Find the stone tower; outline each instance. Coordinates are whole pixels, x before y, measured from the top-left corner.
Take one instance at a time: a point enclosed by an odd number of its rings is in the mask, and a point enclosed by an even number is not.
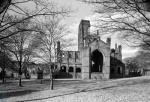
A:
[[[115,58],[116,58],[121,61],[122,61],[122,46],[120,45],[117,46],[117,44],[115,44]]]
[[[87,37],[90,33],[90,21],[86,20],[81,20],[81,21],[78,28],[78,51],[81,51],[83,47],[85,47],[87,43],[88,38]]]

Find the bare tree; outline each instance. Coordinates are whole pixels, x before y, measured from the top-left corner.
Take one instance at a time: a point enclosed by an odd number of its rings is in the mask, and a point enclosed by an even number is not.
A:
[[[19,73],[19,86],[22,86],[21,81],[22,74],[25,67],[26,63],[30,62],[35,54],[35,52],[34,52],[37,46],[37,43],[33,42],[36,41],[34,36],[36,35],[32,32],[27,30],[26,32],[26,30],[23,32],[19,32],[17,31],[22,31],[22,30],[30,28],[31,29],[32,29],[31,26],[31,21],[29,20],[27,20],[21,23],[17,24],[10,29],[10,28],[5,31],[5,33],[18,32],[17,34],[13,35],[6,39],[4,39],[6,44],[7,41],[7,44],[5,48],[7,49],[7,51],[11,53],[12,57],[16,62],[17,60],[17,65]],[[9,20],[16,21],[17,21],[21,19],[22,18],[14,17]]]
[[[139,64],[137,59],[134,58],[136,57],[127,57],[129,58],[125,58],[124,60],[126,67],[129,71],[130,72],[132,72],[137,73],[140,68],[141,70],[140,64]]]
[[[1,15],[4,11],[5,13],[5,9],[6,11],[9,6],[11,2],[11,0],[1,0],[0,3],[0,13]]]
[[[140,74],[145,74],[147,70],[148,72],[150,64],[149,62],[150,62],[149,60],[150,54],[147,50],[146,52],[145,49],[143,50],[139,50],[136,55],[137,56],[132,57],[128,57],[124,59],[124,63],[125,63],[127,69],[131,72],[135,72],[139,71],[144,72]]]
[[[150,14],[149,10],[150,11],[149,7],[150,3],[148,0],[81,0],[83,1],[94,5],[95,7],[95,13],[97,13],[97,17],[96,21],[98,22],[95,26],[99,28],[101,32],[99,33],[108,34],[118,34],[120,38],[122,38],[121,40],[129,42],[130,46],[140,47],[146,45],[150,45]]]
[[[35,48],[37,47],[39,43],[34,43],[36,42],[35,37],[34,40],[31,44],[27,43],[28,41],[32,41],[33,39],[31,40],[29,40],[33,34],[32,35],[33,30],[35,32],[43,33],[41,31],[34,29],[31,28],[35,25],[31,25],[27,23],[29,22],[33,22],[39,20],[41,20],[47,16],[53,16],[58,15],[63,17],[68,15],[71,11],[69,7],[58,7],[56,3],[51,1],[43,0],[11,0],[9,6],[8,4],[7,8],[3,14],[4,15],[0,15],[1,22],[0,23],[1,24],[0,29],[0,40],[2,41],[9,42],[6,47],[16,59],[19,63],[18,62],[19,71],[19,75],[21,76],[22,70],[22,69],[24,66],[24,62],[30,61],[29,60],[33,57],[30,55],[34,54],[32,53],[34,46]],[[20,78],[19,84],[21,87],[21,77]],[[25,45],[28,45],[28,47],[25,47]],[[33,43],[35,44],[32,44]]]
[[[68,39],[64,38],[71,32],[68,31],[68,27],[65,25],[61,23],[61,22],[63,18],[59,16],[55,15],[56,16],[46,17],[45,20],[47,22],[41,23],[41,21],[39,26],[36,26],[39,28],[40,32],[39,38],[37,38],[40,42],[41,40],[41,45],[39,49],[40,55],[39,57],[43,60],[44,60],[44,62],[48,63],[50,72],[50,81],[51,79],[50,89],[53,90],[53,85],[54,71],[56,67],[55,63],[56,59],[56,45],[57,41],[62,41],[64,46],[63,47],[74,45],[70,42],[74,40],[72,39]],[[68,46],[65,46],[66,45]]]
[[[150,63],[149,59],[150,57],[150,53],[149,52],[144,50],[140,50],[139,52],[138,50],[137,56],[136,54],[135,58],[138,62],[141,68],[141,70],[142,68],[144,72],[145,71],[149,69]]]
[[[67,14],[71,12],[71,11],[69,7],[58,7],[56,3],[51,1],[43,0],[11,0],[11,2],[9,6],[6,10],[6,12],[2,15],[0,16],[1,20],[0,25],[1,23],[0,29],[0,33],[3,33],[5,35],[2,35],[0,34],[0,40],[4,39],[8,37],[18,33],[18,32],[22,32],[23,31],[14,32],[7,34],[5,34],[3,32],[8,29],[14,26],[15,25],[25,21],[26,20],[31,19],[35,20],[36,19],[41,19],[45,16],[60,15],[69,15]],[[8,14],[12,16],[9,16],[10,18],[15,15],[23,18],[18,21],[8,22],[7,23],[7,19],[5,19],[7,15]]]
[[[2,80],[3,84],[5,82],[6,70],[7,68],[8,70],[11,66],[12,60],[10,54],[5,50],[5,46],[3,49],[2,45],[3,47],[3,44],[1,44],[0,55],[0,66],[2,70],[1,69]]]

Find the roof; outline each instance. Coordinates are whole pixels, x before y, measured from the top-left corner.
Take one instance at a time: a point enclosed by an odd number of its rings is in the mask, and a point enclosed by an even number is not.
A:
[[[115,65],[113,66],[118,65],[126,66],[125,65],[125,64],[121,61],[116,58],[115,58],[111,56],[110,59],[110,65]]]

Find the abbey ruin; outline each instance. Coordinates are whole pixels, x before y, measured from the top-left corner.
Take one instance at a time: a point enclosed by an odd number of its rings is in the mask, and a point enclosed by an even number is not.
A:
[[[111,49],[111,38],[107,38],[106,42],[103,42],[100,38],[98,34],[93,35],[91,34],[90,33],[90,21],[86,20],[81,20],[78,30],[78,51],[64,51],[60,49],[60,42],[57,42],[57,63],[59,70],[59,78],[70,78],[89,79],[103,79],[116,78],[120,78],[124,77],[125,70],[125,66],[122,62],[122,47],[120,44],[118,47],[116,43],[115,49]]]

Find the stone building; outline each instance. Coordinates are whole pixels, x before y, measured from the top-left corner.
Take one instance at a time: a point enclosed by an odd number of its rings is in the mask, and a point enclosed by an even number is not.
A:
[[[125,71],[125,67],[123,63],[122,62],[122,49],[121,45],[117,46],[117,44],[115,49],[112,49],[110,48],[111,44],[111,39],[109,38],[108,37],[106,42],[103,42],[100,38],[98,33],[96,34],[90,34],[90,21],[86,20],[81,20],[78,30],[78,51],[64,51],[60,50],[60,42],[57,42],[57,62],[59,70],[59,78],[73,78],[92,79],[103,79],[116,78],[120,78],[124,76]]]

